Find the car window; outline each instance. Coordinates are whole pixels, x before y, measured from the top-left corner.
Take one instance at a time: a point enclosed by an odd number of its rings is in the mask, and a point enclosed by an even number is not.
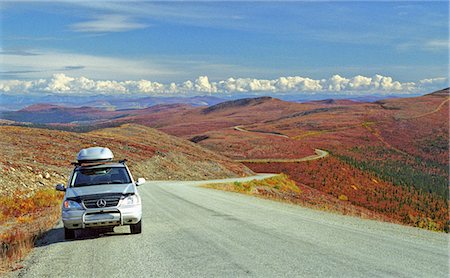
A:
[[[83,169],[76,170],[72,179],[71,185],[74,187],[79,187],[84,186],[106,184],[117,184],[130,183],[131,181],[127,171],[124,167],[104,167],[106,168]]]

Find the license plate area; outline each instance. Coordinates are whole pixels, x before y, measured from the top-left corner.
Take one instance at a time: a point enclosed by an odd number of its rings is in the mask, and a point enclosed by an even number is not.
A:
[[[86,214],[85,217],[85,222],[92,222],[105,221],[119,219],[120,217],[121,216],[117,213],[97,213],[93,214]]]

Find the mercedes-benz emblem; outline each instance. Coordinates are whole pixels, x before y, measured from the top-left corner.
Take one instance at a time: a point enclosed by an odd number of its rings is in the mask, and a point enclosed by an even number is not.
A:
[[[96,203],[97,207],[102,208],[100,207],[105,207],[106,205],[106,200],[102,199],[99,199]]]

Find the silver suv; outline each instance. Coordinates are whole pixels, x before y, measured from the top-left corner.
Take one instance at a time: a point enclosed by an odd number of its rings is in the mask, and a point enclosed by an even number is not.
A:
[[[65,191],[65,195],[62,207],[62,220],[64,224],[65,239],[74,239],[76,230],[80,229],[106,227],[112,228],[116,226],[129,225],[132,234],[139,234],[142,230],[142,209],[141,200],[136,187],[146,182],[144,178],[139,178],[135,183],[124,160],[116,162],[112,160],[114,155],[108,148],[94,147],[92,148],[84,149],[80,151],[77,158],[78,162],[73,163],[75,167],[69,179],[67,187],[62,184],[56,185],[56,190]]]

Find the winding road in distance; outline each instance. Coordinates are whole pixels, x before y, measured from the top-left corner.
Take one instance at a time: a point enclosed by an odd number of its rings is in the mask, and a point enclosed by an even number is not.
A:
[[[278,159],[274,158],[256,159],[242,159],[234,160],[234,161],[242,163],[290,163],[303,162],[308,161],[315,160],[326,157],[329,153],[325,150],[315,149],[315,155],[312,155],[300,158],[294,159]]]
[[[149,182],[139,187],[143,202],[143,233],[138,235],[128,234],[128,227],[117,227],[114,234],[99,235],[83,232],[78,240],[64,242],[61,224],[47,234],[24,263],[24,268],[9,275],[20,277],[448,277],[448,235],[414,228],[328,213],[246,195],[204,188],[197,185],[213,182],[224,182],[222,181],[161,181]],[[241,181],[272,176],[262,174],[254,177],[231,179],[226,181]]]
[[[315,155],[312,155],[300,158],[292,159],[280,159],[274,158],[252,159],[239,159],[233,160],[240,163],[291,163],[302,162],[320,159],[325,157],[329,155],[328,151],[317,149],[315,149]],[[269,132],[255,131],[245,129],[243,126],[234,126],[233,129],[238,131],[245,132],[261,133],[261,134],[281,137],[286,138],[290,138],[289,136],[282,134]]]

